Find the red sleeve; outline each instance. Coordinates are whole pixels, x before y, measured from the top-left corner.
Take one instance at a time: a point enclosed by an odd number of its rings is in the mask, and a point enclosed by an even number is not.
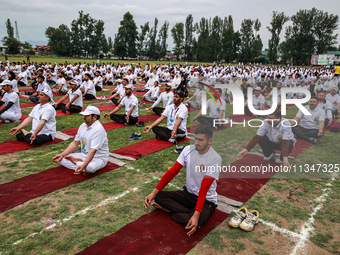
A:
[[[183,167],[177,160],[174,165],[165,173],[157,185],[156,188],[161,191],[179,172],[182,167]]]
[[[195,210],[196,211],[202,212],[202,209],[205,202],[206,196],[206,195],[212,184],[215,179],[214,178],[209,176],[205,176],[202,181],[200,189],[198,196],[197,202]]]

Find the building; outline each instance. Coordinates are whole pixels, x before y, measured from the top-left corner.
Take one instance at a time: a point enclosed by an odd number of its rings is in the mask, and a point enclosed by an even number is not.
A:
[[[35,45],[37,46],[32,49],[38,54],[48,54],[52,53],[50,51],[50,46],[42,45]]]
[[[8,47],[4,45],[0,44],[0,54],[5,54]]]

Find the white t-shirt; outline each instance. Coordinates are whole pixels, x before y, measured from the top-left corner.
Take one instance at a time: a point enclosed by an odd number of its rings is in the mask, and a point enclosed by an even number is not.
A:
[[[84,123],[80,126],[77,132],[75,139],[75,141],[79,141],[81,144],[81,153],[85,155],[89,153],[91,149],[95,149],[96,151],[94,158],[99,158],[103,160],[107,160],[109,155],[109,151],[108,144],[107,134],[104,128],[101,123],[97,120],[89,127]]]
[[[264,104],[265,103],[265,99],[263,95],[261,93],[257,98],[256,95],[253,95],[252,98],[252,103],[255,109],[260,110],[261,104]]]
[[[20,102],[19,97],[17,93],[13,91],[14,92],[8,93],[6,92],[1,100],[1,101],[5,102],[5,106],[6,105],[10,102],[12,102],[14,103],[7,111],[12,113],[16,115],[17,115],[20,119],[22,114],[21,113]]]
[[[216,193],[217,182],[216,182],[219,178],[219,174],[220,172],[218,167],[222,167],[222,159],[220,155],[211,147],[204,155],[200,155],[193,144],[185,147],[178,158],[177,162],[186,167],[186,187],[189,193],[193,194],[198,196],[204,176],[209,176],[215,179],[209,189],[206,196],[206,200],[210,201],[217,205],[217,191]]]
[[[132,117],[138,117],[138,100],[136,96],[132,94],[130,97],[127,97],[127,96],[123,98],[120,104],[124,106],[125,108],[125,114],[127,115],[129,112],[132,105],[134,105],[135,106],[131,114]]]
[[[81,90],[78,88],[77,87],[76,91],[73,92],[71,88],[67,93],[69,96],[69,100],[71,101],[75,95],[78,95],[77,99],[71,104],[74,105],[78,106],[83,107],[83,103],[82,94]]]
[[[166,108],[168,105],[173,104],[173,99],[174,95],[171,91],[167,93],[166,90],[164,93],[163,91],[157,99],[152,106],[152,108],[156,107],[160,102],[161,100],[163,103],[163,108]]]
[[[324,100],[326,101],[322,102],[319,101],[318,107],[324,110],[325,114],[325,118],[332,119],[332,114],[331,109],[332,111],[332,105],[330,101]]]
[[[42,91],[43,90],[48,90],[50,91],[51,89],[49,85],[45,82],[41,83],[39,83],[37,88],[36,90],[38,93]]]
[[[263,136],[267,135],[268,138],[271,142],[276,143],[281,143],[282,140],[290,140],[294,142],[295,145],[296,140],[294,137],[290,124],[290,122],[284,118],[281,118],[281,119],[280,123],[275,126],[272,127],[272,122],[268,123],[267,121],[264,121],[264,123],[258,130],[256,135]]]
[[[18,80],[14,79],[10,82],[12,82],[12,90],[17,93],[19,93],[19,90],[17,85],[17,81]]]
[[[144,96],[150,95],[152,98],[156,98],[154,97],[158,98],[159,94],[159,90],[160,90],[159,86],[155,87],[150,88],[150,89]]]
[[[216,105],[213,99],[212,98],[207,101],[207,107],[209,110],[209,115],[207,115],[211,118],[219,118],[220,110],[223,110],[224,112],[222,117],[223,119],[225,118],[226,104],[224,100],[220,100],[222,101],[222,106],[218,98],[214,99],[216,100]]]
[[[325,112],[321,108],[317,107],[313,110],[311,110],[309,106],[304,107],[313,115],[304,115],[301,110],[299,110],[296,116],[297,117],[301,119],[300,126],[307,129],[319,129],[319,121],[325,121]]]
[[[56,122],[55,115],[56,117],[56,112],[52,105],[49,103],[47,103],[43,105],[39,104],[34,107],[29,115],[29,116],[33,118],[32,123],[32,130],[30,131],[32,134],[37,127],[39,123],[42,119],[46,120],[46,123],[38,134],[39,135],[43,134],[47,135],[51,135],[53,140],[54,140],[56,132]]]
[[[67,89],[66,81],[64,77],[60,78],[58,78],[57,82],[56,80],[56,84],[57,84],[62,86],[61,90],[62,90],[66,91]]]
[[[19,78],[23,78],[19,81],[22,81],[26,86],[28,82],[27,77],[27,73],[25,72],[21,72],[18,76]]]
[[[105,75],[107,83],[108,82],[113,82],[113,75],[111,71],[110,73],[106,73]]]
[[[82,90],[83,88],[85,92],[88,88],[89,89],[87,93],[92,94],[90,95],[96,96],[96,92],[95,87],[92,81],[90,80],[86,81],[84,81],[80,87]]]
[[[101,76],[97,76],[99,77],[95,77],[93,81],[93,83],[100,87],[101,88],[103,88],[103,81]],[[98,83],[98,84],[95,83],[99,82]]]
[[[187,133],[186,122],[187,124],[188,110],[187,108],[182,102],[177,109],[175,109],[175,105],[173,104],[167,106],[162,114],[163,115],[166,117],[167,117],[167,127],[169,130],[173,130],[175,123],[176,122],[178,118],[182,118],[182,121],[179,127],[180,130],[185,131],[185,135]]]
[[[328,101],[332,104],[332,109],[335,110],[337,109],[337,104],[340,103],[340,96],[337,94],[334,95],[334,96],[330,94],[327,94],[326,99]]]

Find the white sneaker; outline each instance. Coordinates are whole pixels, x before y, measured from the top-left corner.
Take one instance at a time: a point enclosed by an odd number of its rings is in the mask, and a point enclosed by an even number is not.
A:
[[[275,162],[279,164],[283,164],[283,160],[280,159],[280,157],[276,159]]]
[[[230,226],[234,228],[238,228],[241,222],[246,218],[247,214],[247,208],[245,207],[243,207],[239,209],[234,216],[230,219],[229,223],[229,227]]]
[[[272,153],[267,157],[265,156],[262,158],[266,161],[269,161],[270,160],[274,157],[275,153],[274,152]]]
[[[258,223],[259,219],[259,212],[257,210],[253,210],[247,213],[247,217],[243,220],[239,226],[242,230],[249,232],[249,231],[253,230],[254,226]]]

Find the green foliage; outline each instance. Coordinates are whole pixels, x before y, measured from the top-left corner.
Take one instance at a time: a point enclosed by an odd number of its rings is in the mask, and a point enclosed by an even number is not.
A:
[[[240,59],[243,61],[255,61],[256,58],[260,56],[262,47],[263,45],[260,36],[256,34],[260,29],[261,25],[260,21],[258,19],[254,20],[248,19],[244,19],[241,24],[240,34],[241,38],[240,53]]]
[[[115,54],[120,57],[122,58],[127,57],[133,58],[137,56],[137,50],[136,45],[137,35],[138,37],[137,27],[134,21],[133,16],[133,15],[128,12],[124,14],[123,19],[120,23],[120,28],[119,26],[118,32],[115,38],[114,43]]]
[[[18,54],[20,51],[20,44],[18,40],[14,37],[14,29],[11,23],[10,19],[7,19],[6,23],[7,32],[7,36],[4,36],[2,40],[4,43],[4,45],[8,47],[6,53],[11,54]]]
[[[184,45],[184,25],[181,21],[180,23],[176,23],[172,29],[171,30],[171,31],[175,46],[174,50],[174,54],[178,57],[176,58],[179,59],[179,56],[182,52]]]
[[[289,17],[284,14],[284,12],[278,13],[275,10],[273,13],[271,24],[270,22],[271,27],[267,27],[267,28],[271,34],[271,37],[268,42],[268,56],[271,62],[274,63],[277,61],[277,56],[280,39],[280,35],[284,24],[289,20]]]
[[[283,58],[286,60],[292,58],[294,64],[303,65],[309,64],[311,55],[315,52],[318,54],[324,53],[328,50],[332,49],[336,43],[336,39],[337,35],[334,33],[338,27],[339,18],[338,15],[329,14],[313,7],[311,10],[301,10],[291,17],[293,25],[286,27],[285,38],[285,42],[282,43],[281,47],[283,54]]]

